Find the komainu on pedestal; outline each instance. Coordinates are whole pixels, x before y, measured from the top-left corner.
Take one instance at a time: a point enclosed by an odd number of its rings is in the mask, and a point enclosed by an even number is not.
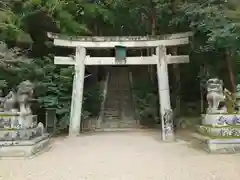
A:
[[[50,143],[49,134],[45,132],[44,124],[38,123],[37,119],[37,115],[33,115],[31,109],[31,102],[36,101],[36,99],[32,99],[34,87],[32,83],[28,80],[20,83],[16,90],[13,90],[8,93],[7,96],[0,98],[1,102],[0,107],[0,157],[28,157],[32,156],[49,147]]]
[[[200,126],[198,126],[198,132],[194,134],[194,138],[192,142],[192,146],[197,146],[202,148],[208,152],[215,153],[234,153],[240,150],[240,115],[239,108],[240,88],[238,88],[237,93],[233,94],[226,89],[223,89],[223,82],[216,78],[208,80],[206,85],[207,93],[207,98],[208,104],[207,113],[202,115],[202,122]]]

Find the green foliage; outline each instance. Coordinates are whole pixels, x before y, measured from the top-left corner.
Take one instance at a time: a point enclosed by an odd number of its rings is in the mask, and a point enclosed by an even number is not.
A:
[[[7,83],[6,80],[0,80],[0,88],[2,89],[6,87],[7,87]]]
[[[239,39],[239,34],[237,31],[237,27],[235,22],[227,16],[229,11],[228,10],[227,3],[224,1],[218,1],[212,0],[210,1],[192,1],[186,2],[180,5],[180,7],[178,11],[178,15],[181,15],[173,19],[171,23],[175,23],[181,26],[184,22],[192,31],[196,32],[196,38],[198,37],[204,39],[199,48],[204,51],[210,51],[216,49],[226,48],[230,48],[238,51]]]
[[[10,1],[0,1],[0,40],[4,41],[8,45],[0,46],[0,74],[1,78],[0,86],[4,88],[10,88],[15,86],[20,82],[27,79],[33,81],[36,85],[36,96],[40,98],[41,105],[47,108],[56,108],[59,121],[61,127],[67,127],[69,119],[73,69],[72,67],[59,67],[53,64],[53,56],[44,54],[37,55],[32,51],[32,47],[36,46],[41,53],[43,46],[51,47],[46,36],[46,32],[53,26],[62,33],[69,35],[148,35],[154,32],[158,34],[171,33],[190,30],[195,33],[192,43],[191,60],[192,61],[182,74],[181,81],[184,85],[181,91],[186,92],[194,91],[198,97],[199,82],[197,78],[199,78],[202,84],[211,76],[202,71],[196,76],[200,65],[205,64],[213,68],[210,71],[222,76],[226,83],[229,76],[224,72],[232,70],[227,69],[224,59],[226,50],[230,53],[232,61],[236,62],[235,71],[239,72],[239,49],[240,45],[239,38],[240,33],[239,29],[240,19],[240,3],[236,0],[211,0],[207,1],[199,0],[124,0],[111,0],[97,1],[75,0],[70,1],[66,0],[14,0]],[[133,90],[136,101],[137,111],[138,116],[143,120],[155,121],[158,116],[158,107],[156,87],[151,84],[146,79],[146,82],[136,82]],[[84,118],[91,116],[97,116],[100,106],[101,98],[101,93],[98,85],[94,86],[90,86],[84,93]],[[154,21],[156,21],[156,28],[154,29]],[[195,88],[189,90],[189,85]],[[39,36],[38,29],[43,35]],[[35,28],[36,23],[40,25]],[[50,23],[45,20],[50,19]],[[34,39],[34,34],[38,40]],[[29,51],[26,51],[26,45]],[[187,99],[188,93],[185,94]],[[40,12],[41,16],[37,16]]]
[[[0,80],[0,85],[3,89],[7,86],[7,82],[9,82],[9,88],[15,87],[22,81],[27,79],[31,81],[35,84],[35,94],[39,101],[42,107],[47,108],[56,108],[56,111],[58,119],[58,125],[60,130],[64,129],[68,126],[70,114],[71,101],[73,76],[73,67],[62,67],[60,68],[53,64],[53,56],[49,56],[41,59],[34,59],[29,63],[21,63],[17,62],[11,69],[19,68],[15,71],[14,71],[13,75],[7,78],[3,71],[0,72],[0,76],[5,77],[5,80]],[[84,91],[83,116],[84,119],[90,116],[97,116],[99,112],[102,99],[102,97],[99,84],[95,84],[97,85],[92,86]]]
[[[0,5],[0,39],[3,40],[19,40],[21,41],[24,36],[26,38],[28,42],[31,42],[31,38],[30,37],[22,28],[22,15],[20,15],[11,10],[13,9],[14,3],[12,4],[9,2],[2,2],[1,0]]]
[[[100,88],[100,84],[98,83],[95,85],[93,85],[89,87],[84,90],[84,100],[83,107],[84,111],[86,111],[90,113],[89,115],[95,117],[97,117],[99,114],[101,106],[101,103],[103,99],[102,89]]]
[[[133,98],[135,102],[135,112],[137,117],[142,125],[154,125],[159,119],[158,111],[159,111],[158,99],[158,95],[153,85],[149,79],[141,80],[140,80],[136,78],[136,80],[133,80]]]

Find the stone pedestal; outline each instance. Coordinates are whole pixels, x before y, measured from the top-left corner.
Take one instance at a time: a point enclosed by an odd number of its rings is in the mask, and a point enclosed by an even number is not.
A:
[[[23,116],[18,113],[4,112],[0,112],[0,157],[27,157],[32,156],[39,152],[40,152],[46,148],[48,148],[50,144],[49,135],[50,134],[46,133],[42,123],[37,124],[37,116],[29,114]]]
[[[213,153],[234,153],[240,151],[240,114],[205,114],[207,115],[202,115],[202,125],[201,125],[197,128],[198,132],[198,133],[193,134],[193,138],[192,145],[199,148],[203,149],[208,152]]]
[[[222,137],[217,138],[213,138],[199,133],[194,133],[193,136],[192,145],[193,147],[202,149],[209,153],[222,153],[226,154],[231,153],[235,153],[240,152],[240,138],[220,138]]]

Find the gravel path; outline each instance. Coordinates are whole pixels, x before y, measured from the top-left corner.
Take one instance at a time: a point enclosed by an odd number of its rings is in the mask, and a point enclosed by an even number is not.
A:
[[[165,143],[160,141],[159,133],[142,131],[144,132],[100,133],[73,138],[57,139],[54,142],[50,150],[32,159],[24,160],[0,160],[0,179],[3,180],[91,180],[240,180],[240,155],[210,155],[200,151],[189,148],[185,142]]]

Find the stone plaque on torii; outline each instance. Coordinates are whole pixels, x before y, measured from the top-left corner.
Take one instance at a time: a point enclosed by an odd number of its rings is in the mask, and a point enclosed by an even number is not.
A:
[[[144,36],[99,37],[100,36],[92,37],[73,37],[58,35],[59,34],[48,33],[48,37],[54,39],[54,46],[72,47],[76,47],[76,52],[75,57],[66,57],[54,56],[54,64],[65,65],[75,65],[75,70],[73,84],[73,88],[71,108],[69,131],[69,135],[78,135],[80,131],[82,104],[82,100],[84,83],[85,65],[119,65],[118,59],[117,61],[115,57],[92,57],[86,55],[86,49],[88,48],[95,49],[123,47],[127,48],[150,47],[156,47],[156,55],[133,57],[128,57],[124,58],[124,65],[157,65],[157,72],[159,95],[159,106],[162,122],[162,139],[166,141],[174,140],[172,113],[170,102],[169,82],[168,73],[168,64],[181,63],[189,63],[189,55],[176,55],[172,56],[167,54],[166,47],[173,46],[177,46],[189,44],[189,37],[193,35],[190,31],[185,33],[181,33],[161,36],[156,36],[152,37]]]

